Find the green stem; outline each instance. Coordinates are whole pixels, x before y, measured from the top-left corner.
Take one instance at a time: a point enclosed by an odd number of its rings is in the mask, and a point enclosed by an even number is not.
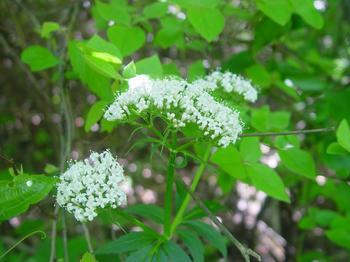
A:
[[[203,161],[200,165],[195,174],[190,188],[191,192],[194,192],[205,170],[207,163],[209,159],[211,150],[211,146],[209,144],[204,155]],[[171,237],[174,232],[179,224],[181,224],[182,220],[187,207],[190,201],[191,197],[190,193],[188,192],[185,197],[185,198],[180,207],[173,222],[171,226],[170,235]]]
[[[177,153],[172,150],[171,149],[168,163],[168,167],[167,172],[166,183],[165,202],[165,206],[164,227],[164,235],[168,237],[169,235],[170,237],[171,223],[172,204],[173,198],[173,186],[174,180],[175,166],[176,154]],[[172,133],[172,147],[175,148],[176,146],[176,133]]]

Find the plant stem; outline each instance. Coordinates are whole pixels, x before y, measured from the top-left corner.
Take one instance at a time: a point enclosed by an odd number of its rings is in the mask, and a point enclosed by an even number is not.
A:
[[[88,247],[89,252],[92,253],[94,252],[92,245],[91,240],[90,234],[88,228],[85,223],[82,223],[82,227],[83,227],[84,234]]]
[[[166,182],[165,202],[165,206],[164,227],[164,235],[168,237],[170,236],[171,228],[171,215],[172,211],[173,191],[174,176],[175,170],[175,166],[176,154],[172,149],[170,152],[168,163]],[[172,145],[174,149],[176,146],[176,133],[172,133]]]
[[[194,176],[190,189],[191,192],[194,192],[205,170],[205,168],[209,159],[211,151],[211,145],[208,145],[205,152],[203,159],[203,162],[201,163]],[[171,237],[174,232],[176,228],[179,224],[181,224],[184,214],[188,205],[190,201],[191,196],[189,192],[188,192],[185,197],[185,198],[180,207],[173,222],[171,226],[170,235]]]
[[[300,130],[289,131],[281,132],[271,132],[253,133],[249,133],[238,135],[241,137],[253,137],[272,136],[279,136],[288,135],[305,134],[314,133],[327,132],[331,132],[335,131],[335,128],[333,127],[329,127],[331,128],[320,128],[316,129]]]

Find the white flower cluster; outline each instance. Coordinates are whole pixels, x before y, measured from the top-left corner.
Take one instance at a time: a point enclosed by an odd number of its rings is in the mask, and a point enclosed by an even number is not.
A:
[[[104,117],[108,120],[123,120],[136,111],[138,114],[146,110],[156,109],[171,122],[176,128],[183,127],[188,123],[196,123],[206,136],[218,141],[218,145],[225,147],[236,141],[238,136],[242,131],[242,126],[239,117],[239,113],[214,99],[210,92],[222,86],[226,92],[230,92],[234,91],[243,95],[248,101],[255,101],[257,96],[257,92],[251,85],[249,81],[244,80],[238,76],[228,72],[225,73],[215,72],[203,79],[199,79],[191,83],[179,78],[152,79],[145,75],[139,75],[128,80],[129,87],[127,91],[118,95],[115,100],[105,112]]]
[[[75,218],[79,221],[93,220],[97,215],[97,209],[109,206],[115,208],[125,203],[126,203],[126,195],[122,188],[122,184],[125,179],[122,168],[116,160],[108,150],[101,153],[92,152],[89,157],[83,161],[79,161],[71,164],[68,170],[60,176],[60,181],[57,186],[57,203],[75,216]]]

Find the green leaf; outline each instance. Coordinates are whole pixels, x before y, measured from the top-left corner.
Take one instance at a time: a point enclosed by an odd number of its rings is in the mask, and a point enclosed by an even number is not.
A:
[[[209,225],[205,223],[198,221],[188,221],[183,224],[191,228],[196,232],[202,237],[206,239],[209,243],[218,249],[222,254],[225,258],[227,255],[227,250],[224,238],[216,229]]]
[[[251,125],[256,129],[260,131],[281,131],[285,129],[289,125],[290,121],[290,113],[285,111],[280,111],[272,112],[270,111],[268,106],[264,106],[260,108],[252,110],[252,112]]]
[[[41,37],[46,39],[50,37],[51,33],[59,30],[60,29],[60,25],[58,23],[54,22],[44,22],[41,28],[40,33]]]
[[[251,180],[253,185],[258,189],[266,193],[270,196],[282,201],[290,202],[288,194],[286,192],[285,187],[281,179],[274,170],[266,166],[259,163],[255,163],[246,167],[248,175]]]
[[[116,45],[121,52],[123,56],[127,56],[131,54],[143,46],[146,40],[146,36],[143,30],[139,27],[130,27],[122,25],[115,25],[111,27],[110,27],[107,32],[108,37],[111,42]]]
[[[120,63],[122,59],[122,55],[119,49],[113,44],[100,37],[100,36],[96,34],[87,42],[86,46],[91,48],[95,50],[100,52],[104,52],[116,57],[117,58],[119,58]]]
[[[155,2],[144,7],[143,12],[144,16],[149,19],[158,18],[163,16],[167,14],[168,8],[168,4],[163,2]]]
[[[246,69],[246,74],[248,78],[252,80],[252,82],[259,86],[260,87],[267,87],[271,85],[272,83],[271,75],[270,74],[263,66],[259,64],[256,64]]]
[[[153,245],[149,245],[139,250],[132,253],[125,259],[125,262],[136,262],[145,261],[146,258],[149,258],[148,254],[149,254],[152,249]],[[148,261],[147,259],[146,261]]]
[[[87,64],[97,72],[104,76],[114,79],[118,79],[118,75],[116,70],[114,66],[110,63],[109,57],[108,55],[106,56],[107,53],[93,53],[93,55],[85,54],[84,57]]]
[[[135,204],[137,205],[128,206],[124,211],[130,214],[137,215],[138,215],[142,217],[153,221],[159,224],[162,224],[164,219],[164,210],[155,205],[149,204],[148,205],[144,204]]]
[[[240,154],[235,147],[231,146],[229,146],[225,148],[218,148],[216,152],[212,155],[211,160],[213,163],[217,164],[220,168],[221,169],[226,172],[233,177],[242,180],[246,178],[248,178],[247,177],[244,166],[243,165],[243,161]]]
[[[326,237],[336,244],[340,246],[345,248],[350,249],[350,232],[343,229],[330,229],[325,232]]]
[[[257,0],[257,5],[259,10],[260,10],[267,16],[277,23],[283,26],[284,25],[291,19],[291,16],[293,12],[293,7],[290,2],[289,0]]]
[[[197,32],[204,38],[209,42],[212,41],[223,31],[225,23],[225,18],[218,9],[214,8],[209,8],[203,7],[201,8],[192,8],[188,9],[188,16],[189,20]]]
[[[80,260],[80,262],[96,262],[96,260],[94,256],[92,256],[94,255],[88,252],[86,252]]]
[[[131,232],[130,234],[124,235],[120,237],[116,240],[109,242],[98,249],[95,253],[98,254],[118,254],[126,252],[128,252],[140,249],[148,245],[154,241],[155,239],[151,236],[143,232]]]
[[[243,138],[240,144],[240,152],[242,157],[245,162],[256,162],[261,158],[262,154],[260,148],[260,146],[259,139],[255,137],[249,137],[247,138]]]
[[[316,174],[314,161],[311,155],[306,151],[296,148],[289,148],[291,149],[283,150],[279,150],[278,152],[281,158],[283,164],[291,171],[299,175],[301,175],[311,179],[315,178]]]
[[[34,45],[27,47],[21,54],[21,59],[24,63],[28,64],[31,70],[35,72],[35,71],[39,71],[53,67],[59,64],[60,60],[51,53],[48,49],[38,45]]]
[[[136,67],[134,61],[132,61],[124,67],[123,72],[123,77],[127,78],[131,78],[135,76],[136,76]]]
[[[196,79],[205,75],[205,69],[201,60],[198,60],[190,65],[188,69],[187,78],[190,81],[196,80]]]
[[[91,127],[100,120],[104,113],[104,110],[108,104],[108,102],[103,100],[100,100],[92,105],[87,114],[85,123],[84,128],[84,129],[86,132],[90,131]]]
[[[56,179],[42,175],[34,175],[23,174],[16,176],[11,180],[0,180],[0,221],[5,220],[22,213],[28,209],[30,205],[34,204],[46,197],[53,187],[55,183]]]
[[[337,155],[342,155],[350,153],[344,149],[339,143],[335,142],[332,143],[328,146],[326,151],[328,154]]]
[[[103,18],[108,21],[114,21],[118,23],[126,25],[130,25],[130,16],[128,12],[127,5],[123,3],[124,1],[113,0],[108,4],[105,3],[97,0],[96,3],[96,8],[99,15]]]
[[[163,70],[162,65],[157,55],[153,55],[153,56],[148,57],[138,61],[135,65],[137,74],[146,74],[151,76],[152,77],[159,77],[163,76]]]
[[[59,168],[53,165],[48,163],[48,164],[45,165],[44,172],[50,175],[57,174],[59,172]]]
[[[220,0],[174,0],[171,2],[173,2],[184,8],[201,8],[205,7],[212,8],[216,7],[220,2]]]
[[[78,75],[80,79],[83,83],[87,84],[88,88],[103,100],[110,101],[114,98],[110,84],[110,79],[100,74],[96,71],[92,69],[85,59],[82,51],[80,47],[81,43],[76,41],[71,41],[68,46],[68,50],[70,61],[72,65],[74,72]]]
[[[314,6],[314,1],[312,0],[291,0],[292,3],[294,8],[294,12],[302,17],[305,22],[313,27],[317,29],[321,29],[324,25],[324,21],[321,14],[318,12]]]
[[[336,132],[336,135],[338,143],[345,149],[350,152],[350,129],[348,123],[345,119],[343,119],[340,124]]]
[[[193,259],[193,261],[198,262],[204,262],[204,247],[201,241],[196,233],[192,231],[184,230],[178,230],[178,232],[177,232],[187,248],[188,248]]]
[[[170,240],[166,242],[162,247],[164,249],[168,256],[168,260],[166,261],[172,261],[191,262],[191,260],[181,247],[173,241]]]

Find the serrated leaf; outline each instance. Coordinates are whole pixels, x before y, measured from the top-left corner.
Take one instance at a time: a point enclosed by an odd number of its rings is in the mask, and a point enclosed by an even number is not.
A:
[[[258,189],[266,193],[270,196],[275,198],[286,202],[290,202],[289,197],[287,193],[284,185],[281,179],[276,172],[272,169],[262,164],[258,163],[254,163],[246,167],[248,175],[251,180],[253,185]]]
[[[194,262],[203,262],[204,260],[204,247],[201,241],[196,233],[192,231],[184,230],[178,230],[178,232],[177,232],[187,248],[189,250]]]
[[[85,123],[84,128],[84,129],[86,132],[90,131],[91,127],[96,123],[97,123],[99,119],[103,116],[104,112],[104,110],[108,104],[108,102],[103,100],[101,100],[92,105],[87,114]]]
[[[59,64],[60,60],[51,53],[47,48],[37,45],[33,45],[28,47],[21,53],[21,59],[24,63],[28,64],[32,72],[33,71],[39,71],[53,67]]]
[[[197,32],[210,43],[212,41],[223,31],[225,23],[225,18],[218,9],[214,8],[200,7],[195,8],[188,8],[188,18],[191,23]]]
[[[316,175],[315,164],[313,159],[311,155],[306,151],[296,148],[289,148],[291,149],[283,150],[279,150],[278,152],[281,158],[283,164],[291,171],[299,175],[305,176],[305,177],[313,179]]]
[[[56,181],[56,179],[42,175],[34,175],[23,174],[16,176],[11,180],[0,180],[0,221],[5,220],[22,213],[28,209],[30,205],[34,204],[46,197],[53,187]]]
[[[340,124],[336,132],[336,136],[339,144],[348,151],[350,152],[350,129],[348,123],[345,119],[343,119]]]
[[[184,224],[192,229],[205,239],[212,245],[218,249],[225,258],[227,255],[227,250],[224,238],[216,229],[209,225],[205,223],[198,221],[189,221],[184,223]]]
[[[121,25],[115,25],[111,27],[110,27],[107,32],[108,37],[111,42],[118,47],[123,56],[127,56],[131,54],[143,46],[146,40],[146,36],[144,31],[139,27],[132,27]]]

